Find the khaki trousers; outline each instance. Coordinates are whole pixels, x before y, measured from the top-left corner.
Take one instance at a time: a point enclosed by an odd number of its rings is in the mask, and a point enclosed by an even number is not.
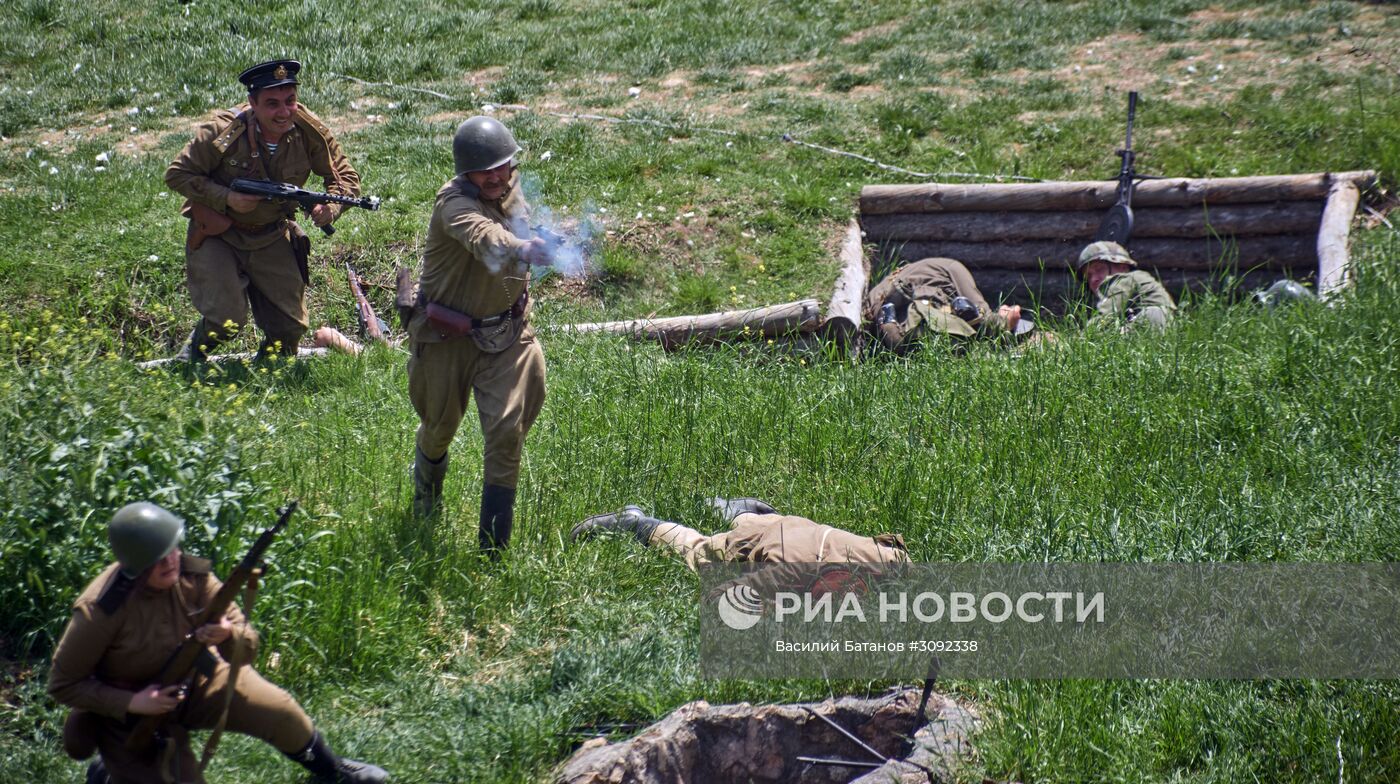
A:
[[[442,342],[413,342],[408,363],[409,398],[420,419],[415,443],[425,456],[435,461],[445,455],[464,417],[471,395],[475,395],[484,444],[484,483],[512,488],[517,486],[525,437],[542,408],[547,387],[544,354],[530,327],[526,325],[519,340],[500,353],[484,353],[469,336]]]
[[[681,555],[692,570],[697,570],[700,565],[713,562],[798,563],[908,563],[910,558],[904,549],[884,543],[885,537],[876,538],[857,535],[832,526],[819,524],[806,518],[771,514],[765,515],[749,513],[736,516],[729,531],[708,536],[676,523],[661,523],[653,533],[649,542],[667,547]]]
[[[289,238],[287,228],[249,236],[234,228],[218,236],[206,238],[198,249],[186,253],[187,283],[193,304],[204,320],[202,329],[215,332],[214,341],[224,341],[246,324],[250,305],[256,323],[269,341],[280,340],[284,347],[295,347],[307,329],[307,311],[305,303],[305,288]]]
[[[225,730],[251,736],[265,741],[284,753],[296,753],[308,746],[314,731],[312,722],[302,708],[287,692],[266,680],[250,667],[245,666],[239,672],[234,695],[229,707]],[[221,662],[213,676],[199,694],[178,710],[176,721],[171,723],[168,743],[174,743],[176,780],[181,784],[203,784],[204,780],[197,770],[198,759],[191,746],[187,730],[209,730],[215,727],[225,704],[229,666]],[[130,729],[124,722],[103,718],[98,736],[98,749],[114,784],[150,784],[163,781],[162,753],[155,745],[143,755],[130,751],[123,745]]]

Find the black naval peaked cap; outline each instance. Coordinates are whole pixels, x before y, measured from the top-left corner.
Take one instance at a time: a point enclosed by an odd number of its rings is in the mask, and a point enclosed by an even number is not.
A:
[[[239,75],[239,81],[247,87],[250,92],[267,88],[298,84],[297,76],[302,66],[297,60],[281,59],[260,63],[247,69]]]

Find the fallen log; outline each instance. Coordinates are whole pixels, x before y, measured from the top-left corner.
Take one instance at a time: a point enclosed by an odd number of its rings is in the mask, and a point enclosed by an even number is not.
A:
[[[1036,211],[1105,210],[1116,202],[1116,181],[1072,181],[1025,184],[972,184],[871,185],[862,189],[859,202],[862,216],[908,213],[930,213],[968,211]],[[1326,199],[1334,182],[1350,181],[1361,189],[1375,182],[1374,171],[1204,179],[1177,178],[1146,180],[1135,186],[1133,210],[1145,207],[1197,207],[1202,205],[1321,200]]]
[[[207,356],[203,362],[209,364],[226,364],[251,363],[256,356],[256,352],[240,352],[234,353]],[[174,357],[163,358],[136,363],[136,367],[140,369],[152,369],[175,364],[184,364],[189,361]],[[330,348],[320,347],[299,347],[296,359],[305,359],[325,356],[330,352]]]
[[[849,225],[840,252],[841,267],[827,312],[827,317],[820,328],[825,336],[842,346],[848,345],[850,340],[860,329],[862,321],[862,308],[870,271],[864,251],[860,227],[854,219]]]
[[[992,238],[1002,241],[1077,239],[1086,244],[1092,239],[1103,218],[1102,211],[1032,211],[909,213],[864,216],[861,221],[867,240],[871,242],[906,241],[983,241]],[[1301,201],[1195,207],[1149,207],[1135,210],[1134,238],[1193,238],[1209,236],[1242,236],[1310,233],[1316,231],[1323,213],[1323,201]]]
[[[1355,182],[1337,182],[1331,190],[1321,221],[1317,239],[1319,294],[1326,297],[1349,284],[1350,278],[1348,245],[1350,228],[1361,195]]]
[[[1311,234],[1247,237],[1236,240],[1205,237],[1190,239],[1145,239],[1131,241],[1129,248],[1132,257],[1143,267],[1207,271],[1222,268],[1249,269],[1259,267],[1286,270],[1315,267],[1317,263],[1317,238]],[[1086,244],[1083,240],[1046,240],[1026,242],[930,242],[884,243],[879,250],[908,262],[931,257],[945,257],[959,260],[975,272],[984,269],[1008,269],[1025,270],[1067,268],[1076,260]]]
[[[820,305],[816,299],[806,299],[793,302],[758,308],[697,315],[564,325],[559,328],[563,332],[586,333],[599,332],[628,335],[639,338],[658,340],[671,346],[693,341],[701,342],[726,338],[767,337],[814,332],[820,325]]]

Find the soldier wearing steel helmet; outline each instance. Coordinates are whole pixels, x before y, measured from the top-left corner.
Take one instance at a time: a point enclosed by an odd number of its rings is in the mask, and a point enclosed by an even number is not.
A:
[[[1257,303],[1271,310],[1281,307],[1301,303],[1315,302],[1319,299],[1314,292],[1299,282],[1289,279],[1276,281],[1266,289],[1255,292],[1254,298]]]
[[[327,192],[348,196],[359,195],[361,180],[326,124],[298,102],[300,64],[296,60],[274,60],[249,67],[238,78],[248,91],[248,104],[240,109],[217,112],[212,120],[200,125],[194,136],[165,172],[165,184],[186,199],[182,213],[191,219],[186,242],[187,285],[200,317],[180,358],[197,361],[244,326],[249,312],[265,334],[258,354],[296,356],[298,342],[307,329],[305,290],[309,280],[307,265],[310,241],[292,217],[295,203],[276,203],[258,196],[231,191],[230,184],[237,178],[279,181],[302,187],[313,173],[321,177]],[[328,226],[341,214],[340,205],[317,205],[309,214],[315,226]]]
[[[507,545],[512,530],[516,489],[525,438],[545,399],[545,364],[543,352],[528,323],[530,266],[550,263],[545,241],[531,236],[528,224],[529,208],[519,186],[516,158],[521,149],[510,131],[494,117],[474,116],[459,124],[452,143],[456,175],[439,189],[429,223],[417,301],[407,327],[412,345],[408,367],[410,399],[421,421],[416,434],[413,511],[422,517],[437,513],[448,466],[449,448],[474,394],[484,442],[483,474],[479,521],[479,543],[493,558]]]
[[[154,782],[203,782],[203,775],[190,746],[188,731],[219,726],[266,741],[311,772],[317,781],[356,784],[386,781],[387,775],[381,768],[337,757],[294,698],[249,667],[239,667],[231,680],[231,660],[249,661],[260,639],[235,604],[220,621],[193,628],[191,618],[214,598],[222,583],[210,573],[210,562],[181,553],[185,522],[160,506],[140,501],[117,510],[108,525],[108,540],[117,559],[92,581],[77,598],[70,621],[53,656],[48,682],[49,695],[72,709],[62,736],[66,753],[79,760],[101,755],[89,765],[88,784]],[[159,688],[154,682],[166,658],[190,635],[210,648],[201,677],[187,694],[181,685]],[[126,748],[125,740],[140,716],[173,713],[164,739],[143,753]]]
[[[1174,317],[1176,306],[1170,294],[1155,277],[1141,269],[1122,245],[1109,241],[1093,242],[1083,250],[1075,265],[1075,269],[1096,296],[1096,313],[1089,319],[1089,326],[1099,328],[1107,327],[1124,329],[1147,325],[1161,329]]]

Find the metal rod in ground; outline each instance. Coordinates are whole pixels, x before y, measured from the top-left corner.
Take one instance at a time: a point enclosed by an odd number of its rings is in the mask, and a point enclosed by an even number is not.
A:
[[[882,764],[891,760],[867,744],[862,740],[833,720],[825,716],[808,706],[803,706],[806,711],[825,722],[843,735],[857,744],[866,751],[881,761]]]
[[[805,756],[799,756],[795,758],[801,762],[818,765],[875,768],[883,767],[883,763],[822,758],[809,757]]]

